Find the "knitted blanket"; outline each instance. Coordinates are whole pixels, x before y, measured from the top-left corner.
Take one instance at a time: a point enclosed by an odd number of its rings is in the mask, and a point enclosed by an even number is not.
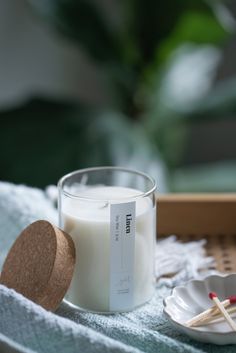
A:
[[[106,315],[94,314],[77,310],[69,306],[66,302],[62,302],[56,313],[52,313],[35,304],[14,291],[0,285],[0,352],[53,353],[61,352],[66,353],[76,352],[80,353],[102,352],[144,352],[148,353],[161,352],[169,353],[176,352],[227,352],[235,352],[235,346],[220,347],[196,342],[176,331],[169,323],[163,314],[163,300],[170,292],[172,286],[182,283],[193,277],[199,276],[199,270],[206,268],[213,259],[204,257],[203,243],[193,242],[184,245],[177,242],[173,236],[157,243],[156,251],[156,270],[157,282],[155,294],[152,300],[142,307],[132,312],[122,314]],[[7,183],[0,182],[0,266],[14,240],[24,227],[38,219],[47,219],[56,224],[57,220],[57,212],[50,197],[44,191],[24,186],[17,186]],[[162,278],[164,274],[175,274],[171,279]]]

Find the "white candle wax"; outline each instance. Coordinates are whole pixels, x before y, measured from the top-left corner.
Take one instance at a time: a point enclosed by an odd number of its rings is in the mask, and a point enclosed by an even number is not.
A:
[[[153,253],[155,234],[155,210],[149,197],[137,197],[141,192],[135,189],[111,186],[98,186],[84,189],[79,192],[80,196],[92,198],[99,200],[86,200],[67,198],[64,200],[61,212],[61,220],[63,229],[70,234],[74,241],[76,249],[76,264],[71,285],[67,294],[67,299],[73,303],[83,308],[99,312],[107,312],[111,309],[109,307],[110,265],[110,204],[106,200],[117,203],[136,201],[136,222],[134,260],[133,287],[133,306],[125,308],[125,310],[130,310],[142,304],[151,298],[153,291]]]

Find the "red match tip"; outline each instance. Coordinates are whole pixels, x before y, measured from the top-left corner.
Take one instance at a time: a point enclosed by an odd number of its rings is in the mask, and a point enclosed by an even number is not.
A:
[[[236,302],[236,296],[234,295],[235,296],[230,296],[228,299],[230,300],[230,304],[235,304]]]
[[[211,292],[209,293],[209,297],[212,301],[213,298],[217,297],[217,294],[215,292]]]

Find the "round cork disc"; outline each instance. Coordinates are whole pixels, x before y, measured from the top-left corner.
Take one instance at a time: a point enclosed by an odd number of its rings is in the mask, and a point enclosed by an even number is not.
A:
[[[40,220],[33,223],[23,230],[11,248],[4,263],[0,279],[0,283],[15,290],[34,302],[49,310],[54,311],[59,305],[68,289],[72,278],[75,262],[75,247],[72,238],[67,234],[47,221]]]

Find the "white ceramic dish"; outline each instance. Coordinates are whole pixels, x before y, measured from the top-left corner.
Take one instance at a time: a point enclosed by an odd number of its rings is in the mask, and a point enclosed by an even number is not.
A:
[[[236,344],[236,332],[233,332],[226,322],[224,321],[199,327],[191,328],[184,325],[186,321],[213,305],[212,301],[208,297],[208,292],[216,292],[220,300],[223,300],[232,295],[236,295],[236,273],[228,275],[213,275],[208,277],[203,280],[193,280],[182,286],[178,286],[174,288],[171,295],[164,300],[164,312],[175,328],[196,340],[220,345],[231,344]]]

